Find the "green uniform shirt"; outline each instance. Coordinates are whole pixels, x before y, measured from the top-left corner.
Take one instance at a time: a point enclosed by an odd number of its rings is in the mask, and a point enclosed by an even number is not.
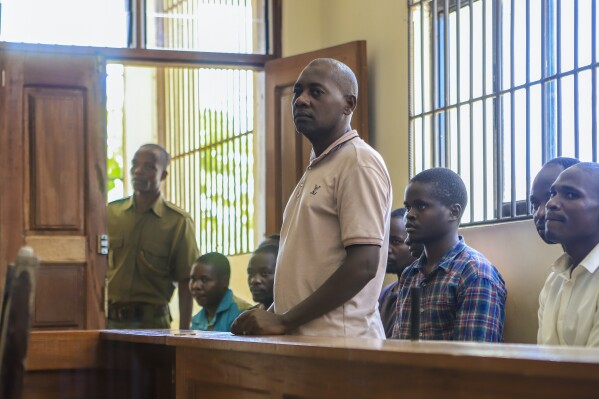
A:
[[[160,196],[148,211],[142,214],[136,212],[133,196],[112,202],[108,206],[109,264],[107,273],[108,283],[108,298],[111,303],[130,302],[141,302],[153,304],[167,304],[172,296],[175,286],[174,282],[189,278],[192,264],[198,256],[198,252],[192,220],[188,214],[165,200]]]

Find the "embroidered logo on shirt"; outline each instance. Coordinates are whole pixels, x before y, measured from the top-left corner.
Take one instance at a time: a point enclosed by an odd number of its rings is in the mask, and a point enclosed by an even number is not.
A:
[[[321,188],[321,186],[320,186],[316,184],[315,184],[314,188],[310,193],[310,194],[315,195],[317,194],[317,190]]]

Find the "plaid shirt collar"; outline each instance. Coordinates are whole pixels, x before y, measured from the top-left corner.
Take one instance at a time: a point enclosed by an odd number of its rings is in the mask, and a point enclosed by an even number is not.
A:
[[[431,275],[439,268],[447,271],[456,257],[463,251],[466,246],[465,242],[462,236],[458,236],[459,240],[452,248],[448,250],[434,267],[431,272]],[[424,252],[417,262],[415,269],[424,274],[424,269],[427,262],[426,254]]]

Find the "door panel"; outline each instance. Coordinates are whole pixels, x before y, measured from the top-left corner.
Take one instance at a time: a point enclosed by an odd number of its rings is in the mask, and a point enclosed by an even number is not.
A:
[[[39,329],[80,329],[84,324],[85,300],[84,295],[85,289],[84,272],[85,264],[51,264],[47,263],[44,267],[40,267],[36,284],[35,310],[32,325]]]
[[[85,93],[80,89],[59,89],[39,87],[27,87],[24,91],[25,170],[27,186],[25,202],[30,204],[30,210],[24,213],[30,220],[26,221],[26,231],[30,233],[47,230],[74,231],[83,234],[84,224],[84,188],[83,161],[84,103]],[[42,192],[45,195],[35,195]]]
[[[311,143],[300,134],[296,133],[291,113],[291,102],[293,86],[304,67],[315,58],[329,57],[342,61],[352,69],[356,75],[359,87],[358,103],[352,118],[352,127],[358,131],[362,139],[368,142],[368,95],[366,61],[366,41],[357,41],[338,46],[267,62],[265,67],[266,81],[266,234],[280,233],[283,211],[288,199],[307,166],[311,149]]]
[[[106,143],[105,124],[105,74],[104,61],[94,55],[70,55],[44,54],[44,46],[40,46],[36,52],[0,51],[0,66],[4,77],[0,91],[0,185],[2,198],[0,202],[0,272],[3,279],[7,262],[15,258],[18,248],[26,244],[32,246],[41,259],[41,263],[36,291],[36,305],[32,323],[34,328],[102,328],[104,324],[102,305],[102,289],[106,267],[105,255],[98,255],[97,236],[105,232]]]

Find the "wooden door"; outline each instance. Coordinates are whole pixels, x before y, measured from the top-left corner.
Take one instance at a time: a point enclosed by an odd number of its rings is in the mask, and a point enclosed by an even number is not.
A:
[[[334,58],[347,64],[356,74],[359,86],[358,103],[352,118],[352,127],[358,131],[362,139],[368,142],[368,95],[366,61],[366,41],[357,41],[312,52],[266,62],[265,72],[266,79],[266,234],[279,233],[282,222],[282,215],[288,199],[307,166],[312,145],[306,138],[296,132],[291,113],[291,102],[294,84],[304,67],[315,58]]]
[[[7,263],[15,258],[18,248],[22,245],[31,245],[42,261],[37,280],[35,309],[32,321],[33,328],[44,329],[102,328],[104,324],[102,308],[102,290],[106,266],[105,255],[99,255],[98,236],[105,232],[106,141],[105,136],[105,65],[103,60],[93,55],[64,55],[0,50],[0,68],[2,75],[0,95],[0,276],[4,277]]]

